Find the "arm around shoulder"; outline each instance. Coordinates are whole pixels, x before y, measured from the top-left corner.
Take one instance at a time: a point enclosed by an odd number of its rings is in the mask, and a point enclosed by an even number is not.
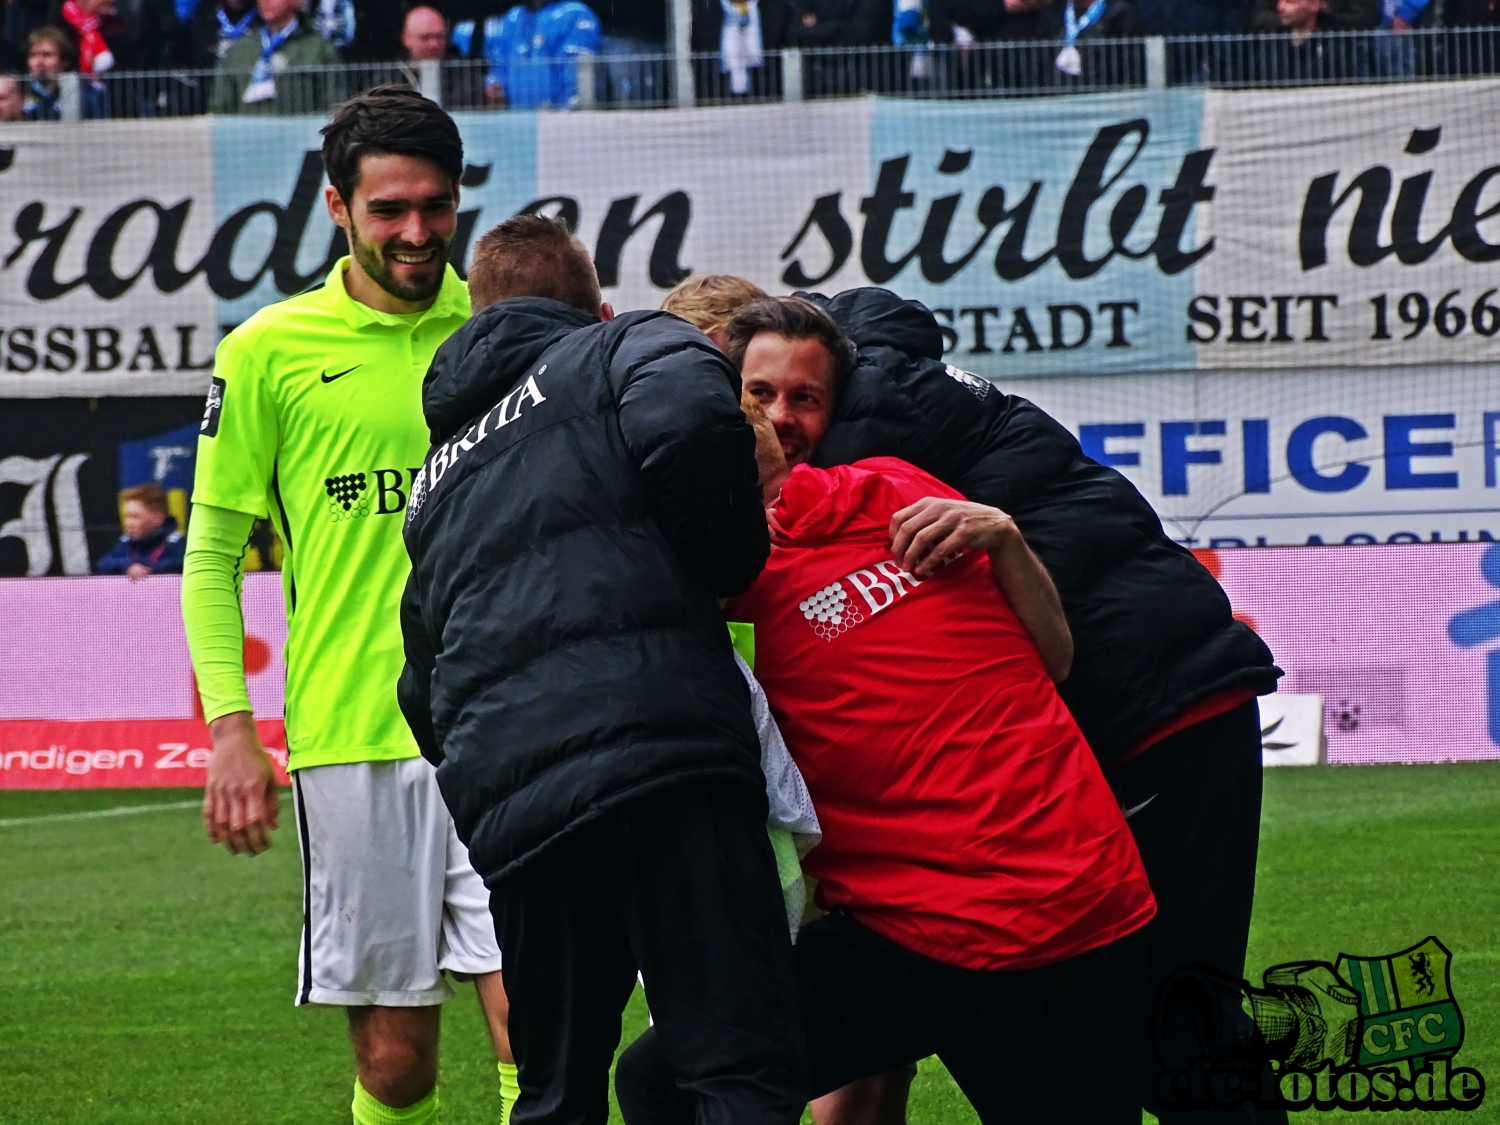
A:
[[[1058,684],[1070,675],[1075,648],[1059,595],[1046,568],[1030,548],[1011,517],[999,509],[963,500],[930,496],[894,513],[890,528],[893,560],[921,579],[930,576],[947,560],[967,549],[986,550],[996,584],[1032,638],[1049,676]]]

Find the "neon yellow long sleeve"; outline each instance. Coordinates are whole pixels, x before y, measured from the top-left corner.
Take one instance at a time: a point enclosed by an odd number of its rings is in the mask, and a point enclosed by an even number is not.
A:
[[[193,507],[184,566],[181,597],[184,624],[205,718],[209,722],[223,715],[251,709],[245,680],[244,659],[244,623],[240,597],[243,578],[243,560],[255,517],[249,513],[199,504]]]

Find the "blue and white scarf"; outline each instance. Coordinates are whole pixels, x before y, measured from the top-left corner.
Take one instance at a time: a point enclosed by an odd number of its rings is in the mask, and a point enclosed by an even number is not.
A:
[[[721,35],[720,54],[721,71],[730,75],[732,93],[738,95],[747,94],[750,86],[748,70],[763,65],[763,50],[760,17],[757,0],[721,0],[724,17]]]
[[[1106,0],[1095,0],[1081,17],[1077,16],[1072,0],[1064,0],[1064,26],[1065,46],[1059,53],[1056,60],[1057,69],[1073,77],[1081,76],[1082,66],[1081,55],[1076,45],[1080,37],[1089,27],[1098,22],[1105,12]]]
[[[217,47],[218,56],[222,58],[227,52],[230,45],[244,35],[257,14],[253,6],[238,23],[231,21],[221,8],[215,10],[220,30],[220,34]]]
[[[264,25],[260,29],[262,49],[252,71],[250,82],[242,98],[243,104],[251,104],[271,99],[276,95],[275,78],[276,68],[274,64],[275,54],[298,29],[300,21],[294,17],[284,30],[273,37]]]

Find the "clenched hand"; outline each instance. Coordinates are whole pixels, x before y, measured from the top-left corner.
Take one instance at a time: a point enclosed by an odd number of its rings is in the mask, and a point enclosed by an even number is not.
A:
[[[270,832],[278,826],[278,788],[272,765],[258,735],[250,712],[237,712],[216,718],[210,725],[213,747],[204,799],[203,814],[209,838],[216,843],[222,843],[234,854],[258,855],[271,846]]]

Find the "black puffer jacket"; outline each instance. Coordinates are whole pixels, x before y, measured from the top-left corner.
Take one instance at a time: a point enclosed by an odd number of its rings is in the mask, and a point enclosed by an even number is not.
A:
[[[860,364],[839,395],[832,424],[812,460],[823,468],[877,455],[897,456],[917,465],[974,500],[1009,512],[1054,579],[1073,633],[1076,651],[1071,675],[1059,689],[1100,761],[1107,765],[1138,740],[1194,702],[1231,688],[1271,692],[1280,673],[1262,639],[1232,616],[1229,601],[1216,581],[1191,553],[1167,538],[1153,509],[1123,475],[1086,457],[1072,434],[1036,406],[942,362],[942,336],[931,313],[882,289],[862,288],[819,300],[859,346]]]
[[[729,363],[698,331],[669,314],[639,311],[604,324],[554,300],[520,297],[485,309],[440,347],[424,384],[423,405],[435,446],[413,484],[404,536],[414,565],[401,612],[408,660],[399,687],[400,702],[424,755],[438,766],[438,782],[475,867],[492,884],[558,836],[612,806],[665,784],[723,777],[765,798],[748,690],[736,666],[715,597],[744,589],[763,567],[770,547],[754,459],[754,437],[738,406],[738,379]]]

